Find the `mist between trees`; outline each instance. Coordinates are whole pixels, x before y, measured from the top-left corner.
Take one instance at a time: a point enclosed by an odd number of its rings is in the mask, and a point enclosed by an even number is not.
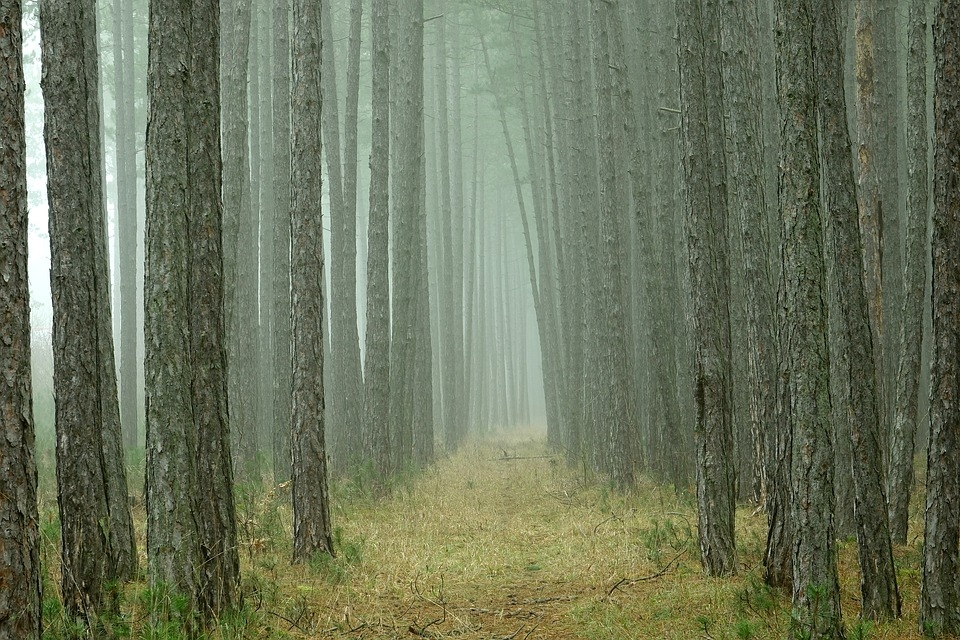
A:
[[[926,634],[960,633],[960,585],[956,582],[960,528],[960,417],[957,406],[960,265],[957,4],[948,0],[675,0],[274,0],[0,0],[4,142],[0,188],[0,250],[4,443],[0,453],[0,585],[0,631],[0,638],[41,636],[37,493],[56,471],[61,546],[59,587],[64,614],[94,636],[116,601],[116,586],[145,573],[150,590],[184,597],[178,620],[192,632],[241,604],[236,503],[245,492],[290,487],[294,563],[335,552],[328,481],[352,480],[378,496],[477,438],[534,426],[559,458],[628,494],[647,479],[696,496],[700,561],[710,577],[737,573],[736,507],[747,503],[767,514],[763,580],[790,593],[790,635],[813,638],[843,638],[836,540],[855,536],[859,556],[861,618],[886,622],[902,615],[895,549],[907,544],[911,513],[924,512],[918,626]],[[145,503],[145,568],[139,567],[131,498]]]

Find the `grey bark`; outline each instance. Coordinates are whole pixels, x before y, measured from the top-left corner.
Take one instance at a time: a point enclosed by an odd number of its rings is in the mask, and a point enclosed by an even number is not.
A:
[[[930,401],[930,431],[927,456],[926,508],[925,512],[922,579],[919,614],[920,629],[924,633],[939,636],[948,636],[960,633],[960,585],[957,580],[960,512],[960,419],[960,373],[957,356],[960,341],[960,199],[956,198],[960,175],[956,162],[960,149],[960,53],[956,43],[956,34],[960,32],[960,4],[942,0],[938,3],[934,32],[935,85],[934,114],[933,321],[933,349]]]
[[[621,489],[633,485],[637,462],[637,412],[632,363],[633,337],[630,327],[631,294],[629,259],[626,245],[630,242],[627,192],[630,182],[622,167],[628,164],[636,144],[629,122],[623,94],[626,71],[619,35],[621,29],[618,2],[597,0],[592,3],[592,17],[594,78],[598,102],[598,152],[600,183],[598,254],[594,256],[607,280],[598,295],[601,349],[598,417],[605,430],[602,439],[605,460],[614,481]],[[542,241],[540,251],[547,251]]]
[[[257,277],[258,269],[257,214],[253,204],[250,170],[248,76],[251,27],[252,0],[224,0],[221,27],[223,32],[222,49],[223,123],[222,140],[224,164],[223,182],[224,234],[223,241],[226,326],[228,342],[228,365],[229,399],[236,474],[241,480],[258,483],[260,478],[257,425],[258,407],[258,387],[255,372],[258,350]]]
[[[90,625],[114,606],[119,581],[133,577],[137,565],[133,525],[128,503],[113,347],[103,191],[100,104],[96,16],[94,2],[42,2],[39,7],[43,49],[44,135],[47,158],[47,185],[51,250],[51,290],[53,301],[54,385],[56,425],[58,498],[61,527],[61,592],[67,615]]]
[[[696,354],[694,374],[696,416],[697,482],[701,558],[707,575],[725,575],[736,571],[734,524],[736,490],[733,463],[733,435],[731,407],[731,345],[729,313],[729,270],[727,247],[727,206],[723,111],[719,30],[719,4],[710,0],[677,0],[677,13],[680,48],[681,128],[685,144],[684,168],[686,179],[686,220],[693,329],[696,342]]]
[[[775,423],[775,404],[776,348],[774,318],[774,285],[770,273],[770,241],[767,229],[769,214],[765,191],[763,97],[759,50],[757,44],[761,37],[757,0],[721,3],[721,35],[723,82],[730,204],[735,211],[742,258],[746,315],[745,339],[748,357],[749,411],[753,449],[751,459],[754,499],[764,502],[767,490],[764,462],[766,458],[766,430]]]
[[[274,428],[274,387],[275,381],[273,369],[274,345],[274,321],[272,303],[274,299],[273,265],[275,259],[274,240],[276,191],[274,181],[274,119],[272,87],[273,83],[272,18],[271,6],[265,2],[259,6],[258,36],[262,53],[257,78],[260,99],[259,146],[260,151],[258,165],[260,222],[258,231],[260,250],[259,279],[259,357],[258,361],[259,381],[259,428],[264,437],[260,453],[272,449]]]
[[[392,179],[394,200],[392,228],[393,247],[392,292],[392,335],[390,345],[390,418],[392,469],[399,470],[412,463],[415,391],[417,316],[420,281],[420,244],[426,240],[421,233],[421,196],[423,173],[420,155],[423,149],[423,0],[410,0],[398,4],[396,57],[391,59],[391,85],[397,89],[391,96],[395,109],[391,114],[392,144]]]
[[[0,314],[5,319],[0,325],[0,404],[4,408],[0,415],[0,495],[6,496],[0,503],[0,609],[6,613],[0,618],[0,639],[37,640],[41,637],[41,571],[39,549],[36,466],[34,456],[34,430],[31,401],[30,309],[27,262],[28,231],[24,110],[24,81],[22,61],[22,17],[20,0],[0,0],[0,121],[5,123],[5,143],[0,151],[0,180],[4,195],[0,201]]]
[[[793,432],[791,514],[794,528],[792,621],[791,632],[811,639],[844,637],[837,575],[835,530],[833,518],[834,494],[833,434],[830,422],[829,372],[820,191],[820,170],[817,153],[816,86],[813,41],[815,10],[811,0],[777,0],[777,52],[781,116],[780,199],[782,226],[786,324],[790,414]]]
[[[372,77],[372,144],[370,154],[370,171],[367,268],[367,297],[364,376],[365,380],[364,406],[365,432],[365,449],[372,460],[378,479],[385,479],[390,467],[389,389],[390,373],[390,302],[388,261],[389,229],[390,87],[389,30],[389,0],[373,0],[371,9]]]
[[[293,542],[293,561],[306,562],[316,553],[333,554],[329,506],[324,429],[323,243],[321,209],[321,145],[319,133],[321,125],[321,22],[319,3],[314,0],[293,0],[292,82],[291,113],[291,266],[292,368],[292,488],[294,521]]]
[[[818,81],[818,112],[821,130],[821,159],[823,199],[826,207],[826,249],[835,292],[832,301],[830,331],[831,401],[835,422],[844,426],[835,430],[838,438],[846,431],[852,440],[852,458],[845,461],[851,468],[854,488],[854,516],[861,571],[861,617],[868,619],[890,619],[900,616],[900,603],[886,511],[887,502],[882,464],[883,456],[879,402],[875,376],[876,366],[862,266],[862,244],[858,226],[855,181],[844,96],[841,2],[820,2],[816,16],[815,64]]]
[[[185,595],[191,608],[206,616],[217,616],[237,602],[239,576],[227,405],[223,275],[220,139],[219,130],[219,3],[215,0],[194,0],[190,5],[175,1],[154,0],[150,5],[148,90],[150,109],[146,151],[147,170],[147,200],[145,306],[147,425],[146,493],[148,576],[151,587]]]
[[[274,189],[276,196],[274,214],[274,260],[272,265],[273,297],[270,302],[273,314],[273,338],[274,342],[272,367],[274,378],[273,428],[272,449],[275,482],[289,480],[291,472],[291,452],[290,445],[292,418],[291,397],[292,382],[291,363],[290,236],[290,130],[290,77],[289,0],[277,0],[273,12],[274,53],[273,58],[274,140]]]
[[[331,241],[331,343],[332,371],[337,391],[331,398],[330,416],[333,421],[332,427],[334,460],[340,467],[360,460],[362,390],[357,329],[356,294],[356,194],[354,189],[352,205],[346,201],[346,175],[350,169],[343,160],[340,132],[340,123],[334,50],[332,45],[323,48],[323,66],[324,116],[322,122],[324,139],[327,145],[325,156],[329,178]],[[330,13],[329,0],[321,0],[323,38],[327,42],[333,42],[332,20],[328,19]],[[350,118],[352,126],[356,128],[356,118]]]
[[[903,263],[904,293],[900,315],[899,358],[896,380],[894,418],[891,427],[890,459],[887,490],[891,536],[895,544],[906,544],[910,502],[914,481],[914,446],[917,429],[922,346],[924,332],[923,321],[926,277],[929,198],[927,86],[928,1],[913,0],[909,7],[907,74],[907,112],[906,131],[908,154],[906,254]]]

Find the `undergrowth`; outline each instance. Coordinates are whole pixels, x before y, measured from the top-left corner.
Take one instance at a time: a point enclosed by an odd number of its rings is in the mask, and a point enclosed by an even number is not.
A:
[[[731,578],[706,578],[700,570],[694,497],[641,477],[635,492],[623,496],[547,449],[540,434],[527,433],[467,444],[456,454],[419,473],[408,472],[387,487],[377,486],[363,470],[331,484],[334,556],[319,554],[303,565],[292,565],[290,490],[288,483],[237,493],[242,606],[203,626],[191,618],[185,601],[159,587],[149,588],[144,576],[144,513],[141,499],[133,500],[140,555],[140,579],[117,589],[117,614],[103,617],[91,631],[66,619],[58,593],[60,536],[51,472],[41,469],[41,533],[44,574],[44,638],[93,637],[171,639],[394,638],[590,638],[603,639],[692,638],[744,640],[787,636],[790,628],[790,597],[763,584],[762,562],[766,519],[747,504],[737,512],[738,573]],[[854,541],[842,541],[839,546],[842,603],[849,637],[874,640],[916,638],[916,603],[919,592],[919,554],[915,536],[910,545],[895,549],[904,609],[903,620],[878,624],[858,622],[859,582]],[[142,475],[142,456],[130,459]]]

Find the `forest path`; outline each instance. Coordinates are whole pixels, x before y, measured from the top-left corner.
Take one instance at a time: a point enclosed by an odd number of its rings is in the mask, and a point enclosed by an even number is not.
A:
[[[632,639],[661,638],[751,638],[786,637],[790,598],[770,593],[761,583],[760,559],[765,537],[765,516],[745,507],[738,512],[739,576],[711,580],[702,575],[697,547],[695,507],[692,496],[678,497],[672,489],[642,480],[636,492],[624,497],[568,465],[547,447],[542,432],[496,435],[466,443],[460,451],[396,486],[387,498],[374,499],[346,483],[333,488],[333,520],[337,533],[338,559],[317,561],[312,567],[293,567],[267,550],[244,554],[245,585],[272,585],[275,590],[262,601],[274,634],[264,637],[537,639],[560,638]],[[847,624],[855,624],[859,595],[854,543],[841,543],[842,590]],[[869,638],[916,638],[915,622],[905,620],[871,630]],[[911,593],[917,585],[901,585]]]
[[[543,433],[526,432],[473,441],[412,480],[398,485],[388,498],[376,501],[352,497],[348,485],[334,491],[333,521],[339,530],[340,556],[333,567],[305,572],[295,569],[282,582],[297,582],[281,590],[298,594],[284,618],[299,617],[290,631],[312,637],[388,638],[607,638],[692,637],[704,629],[681,609],[692,591],[701,590],[706,607],[724,587],[707,583],[706,589],[688,584],[693,575],[702,584],[695,551],[695,515],[692,502],[679,500],[670,489],[646,485],[634,496],[620,496],[566,465],[563,457],[547,449]]]

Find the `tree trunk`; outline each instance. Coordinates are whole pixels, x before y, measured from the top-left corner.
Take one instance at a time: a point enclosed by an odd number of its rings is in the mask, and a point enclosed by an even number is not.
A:
[[[145,307],[147,422],[146,486],[148,575],[151,586],[182,594],[203,616],[216,616],[236,603],[239,578],[227,405],[223,275],[220,139],[219,130],[219,5],[217,0],[194,0],[190,3],[156,0],[150,4],[148,89],[150,113],[146,150],[147,196]],[[183,64],[184,52],[190,52],[190,64]]]
[[[5,320],[0,326],[0,378],[6,381],[0,389],[0,463],[0,538],[0,609],[6,613],[0,617],[0,637],[33,640],[41,638],[41,570],[39,552],[37,493],[37,472],[34,457],[34,430],[31,402],[30,310],[27,262],[28,228],[24,110],[24,80],[22,62],[22,17],[20,0],[0,0],[0,69],[0,122],[5,122],[4,145],[0,157],[0,184],[4,185],[4,197],[0,199],[0,272],[3,284],[0,288],[0,316]]]
[[[927,56],[928,10],[929,2],[925,0],[911,0],[909,12],[907,74],[907,116],[906,131],[908,154],[906,254],[903,262],[904,293],[900,317],[899,362],[897,371],[894,419],[892,425],[887,489],[891,536],[895,544],[906,544],[910,502],[914,481],[914,443],[917,430],[921,351],[923,341],[924,291],[926,280],[929,197],[928,184]]]
[[[777,44],[781,117],[780,203],[783,234],[783,260],[785,299],[790,415],[793,430],[791,514],[794,528],[793,569],[793,632],[809,638],[843,638],[836,561],[836,544],[833,518],[834,496],[833,436],[830,419],[829,364],[820,200],[820,175],[817,151],[816,87],[813,43],[808,35],[814,32],[814,12],[811,0],[778,0]]]
[[[754,499],[763,503],[767,490],[764,463],[766,456],[764,431],[774,424],[776,352],[774,316],[774,286],[770,274],[770,240],[767,232],[768,206],[765,193],[763,99],[760,57],[756,44],[761,37],[757,0],[721,4],[721,29],[723,84],[730,189],[728,195],[735,210],[742,257],[746,311],[745,339],[748,355],[749,415],[753,449],[751,459]]]
[[[324,438],[323,329],[323,242],[320,204],[322,188],[320,167],[322,159],[319,131],[321,126],[321,30],[319,4],[314,0],[294,0],[294,21],[291,114],[292,127],[291,216],[292,410],[293,494],[294,531],[293,536],[293,561],[306,562],[316,553],[334,554],[331,533]]]
[[[275,328],[272,303],[274,299],[273,266],[275,258],[274,239],[276,191],[274,180],[274,114],[272,88],[273,82],[273,52],[271,44],[272,17],[269,4],[262,4],[257,8],[260,13],[258,21],[261,57],[258,76],[260,103],[259,113],[260,153],[258,168],[260,189],[259,208],[260,212],[258,233],[260,249],[259,278],[259,365],[259,428],[263,438],[260,455],[265,457],[264,451],[273,445],[274,422],[274,393],[275,379],[272,365],[274,354],[274,332]]]
[[[257,339],[257,280],[258,262],[257,221],[251,192],[249,136],[248,64],[251,35],[251,0],[224,0],[221,26],[224,35],[222,45],[223,121],[222,142],[224,153],[223,183],[225,308],[228,343],[228,374],[232,438],[237,474],[241,480],[258,484],[260,479],[257,430],[258,402],[255,369],[258,348]]]
[[[273,310],[273,341],[274,408],[272,449],[275,482],[279,483],[289,479],[291,474],[291,447],[290,443],[292,420],[291,395],[292,386],[291,359],[290,238],[290,187],[290,71],[289,0],[277,0],[273,13],[274,51],[273,61],[274,135],[274,189],[276,194],[274,220],[273,298],[270,302]]]
[[[109,585],[133,576],[137,568],[133,525],[128,503],[112,338],[103,191],[96,15],[93,2],[42,2],[40,6],[44,72],[43,81],[51,252],[51,290],[53,301],[54,383],[56,406],[58,501],[62,534],[62,596],[68,616],[92,624],[99,613],[110,611],[117,603]]]
[[[370,155],[370,178],[367,263],[367,298],[364,377],[365,381],[365,449],[374,466],[378,481],[384,481],[390,469],[389,387],[390,377],[390,302],[388,261],[389,231],[390,85],[389,28],[389,0],[373,0],[371,9],[372,77],[372,145]]]
[[[420,286],[420,243],[426,240],[421,234],[421,198],[422,180],[421,153],[423,149],[423,0],[406,0],[398,4],[396,57],[392,58],[391,83],[397,92],[390,94],[396,108],[392,113],[391,129],[395,137],[392,145],[394,198],[392,230],[393,246],[392,293],[393,331],[390,344],[390,418],[392,467],[395,472],[412,463],[413,412],[416,383],[416,357],[417,315]]]
[[[852,440],[852,461],[848,458],[845,463],[852,466],[854,490],[854,515],[861,571],[861,616],[865,619],[890,619],[900,616],[900,604],[886,512],[886,498],[883,471],[879,398],[876,388],[874,353],[862,267],[862,245],[858,225],[855,183],[844,96],[842,39],[840,31],[842,3],[821,1],[815,18],[817,38],[814,43],[816,73],[819,83],[818,110],[821,127],[821,160],[826,218],[826,241],[835,292],[830,344],[831,400],[835,422],[845,426],[834,433],[848,432]]]
[[[920,628],[923,633],[947,636],[960,633],[960,586],[958,582],[958,540],[960,516],[960,431],[960,373],[957,355],[960,350],[960,200],[957,196],[957,186],[960,181],[956,160],[960,151],[960,53],[956,43],[956,34],[960,32],[960,3],[941,0],[938,4],[934,33],[935,78],[934,143],[933,294],[933,334],[934,344],[927,471],[922,581],[919,615]]]
[[[696,345],[695,383],[697,467],[697,485],[701,558],[706,574],[717,576],[736,572],[734,533],[735,499],[735,476],[733,466],[733,435],[731,409],[731,346],[729,315],[729,273],[726,220],[727,216],[726,178],[719,28],[719,4],[711,0],[678,0],[677,8],[680,42],[681,127],[685,143],[685,168],[687,191],[686,216],[693,320]]]
[[[113,3],[114,21],[113,49],[116,144],[116,173],[117,195],[116,206],[118,255],[117,260],[117,276],[119,295],[118,315],[120,324],[119,373],[119,399],[124,445],[128,451],[139,445],[137,337],[138,330],[137,271],[138,214],[137,207],[137,163],[135,143],[135,89],[133,85],[134,57],[132,0],[117,0]]]

